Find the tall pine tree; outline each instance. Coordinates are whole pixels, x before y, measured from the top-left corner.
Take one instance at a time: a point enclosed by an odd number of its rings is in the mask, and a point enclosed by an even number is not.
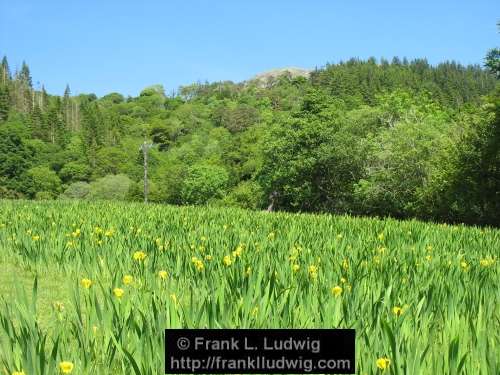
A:
[[[10,103],[9,90],[7,85],[0,85],[0,122],[6,121],[7,119],[10,108]]]
[[[3,85],[7,85],[7,84],[11,79],[11,75],[8,62],[6,56],[4,56],[2,60],[1,66],[0,71],[1,69],[1,82]]]
[[[90,101],[87,99],[82,103],[80,108],[82,116],[81,124],[82,128],[82,136],[84,151],[91,166],[95,169],[96,163],[96,154],[101,145],[103,138],[103,132],[104,128],[103,117],[97,104],[95,101]]]
[[[19,73],[18,77],[21,82],[25,84],[30,88],[32,88],[33,87],[32,82],[32,80],[29,67],[28,66],[25,61],[23,61],[21,70]]]
[[[71,93],[69,85],[67,83],[64,93],[62,105],[62,109],[65,121],[66,124],[68,128],[72,130],[73,129],[72,120],[72,112],[71,97]]]
[[[30,129],[32,137],[38,139],[47,140],[46,132],[45,119],[43,116],[42,111],[38,105],[36,105],[30,115]]]

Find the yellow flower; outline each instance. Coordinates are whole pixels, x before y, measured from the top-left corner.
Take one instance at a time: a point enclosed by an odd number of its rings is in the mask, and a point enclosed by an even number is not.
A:
[[[59,368],[61,373],[66,374],[70,374],[73,370],[74,366],[72,362],[64,361],[59,363]]]
[[[480,265],[483,267],[488,267],[494,264],[494,259],[490,258],[480,259]]]
[[[143,261],[146,257],[147,256],[145,252],[141,251],[136,251],[133,255],[133,259],[137,261]]]
[[[293,272],[298,272],[300,269],[300,265],[298,264],[293,264],[292,267]]]
[[[349,267],[349,264],[347,259],[344,259],[342,265],[342,266],[346,271]]]
[[[393,314],[399,317],[400,316],[403,314],[403,309],[401,307],[395,306],[392,310]]]
[[[236,250],[232,252],[233,257],[235,258],[241,256],[241,254],[243,250],[243,245],[240,244],[236,249]]]
[[[343,277],[341,277],[340,281],[342,282],[340,283],[345,283],[348,281]]]
[[[107,237],[109,237],[113,236],[114,232],[113,230],[107,230],[104,235]]]
[[[113,289],[113,293],[117,298],[121,298],[124,294],[124,290],[120,288],[115,288]]]
[[[468,263],[465,261],[461,261],[460,263],[461,269],[462,267],[465,271],[468,267]]]
[[[14,375],[25,375],[25,372],[23,371],[15,371],[11,374]]]
[[[309,276],[313,279],[317,279],[318,267],[314,265],[310,265],[308,268]]]
[[[205,260],[210,261],[212,260],[212,256],[210,255],[206,255],[205,258]]]
[[[224,265],[226,266],[230,266],[232,263],[231,257],[229,255],[225,255],[227,256],[224,256],[223,261]]]
[[[386,357],[383,357],[376,360],[376,365],[379,369],[384,370],[386,370],[390,365],[390,359]]]
[[[251,267],[247,267],[246,272],[245,270],[245,275],[248,276],[250,276],[251,272]]]
[[[36,235],[32,236],[32,238],[33,241],[37,241],[41,238],[40,237],[39,235]]]
[[[132,284],[134,280],[133,276],[129,275],[124,275],[126,276],[123,276],[122,280],[123,284],[127,285]]]
[[[336,287],[332,287],[331,291],[334,296],[337,297],[341,295],[343,290],[342,287],[338,286],[334,286]]]
[[[161,270],[158,272],[158,276],[162,279],[166,279],[168,276],[168,275],[167,271],[163,270]]]
[[[426,258],[427,261],[431,261],[432,260],[432,256],[431,255],[427,255]]]
[[[257,308],[259,307],[254,307],[252,310],[251,314],[252,316],[256,316],[257,314],[259,309]]]
[[[385,233],[381,233],[378,235],[378,239],[381,241],[383,241],[385,237],[384,234]]]
[[[202,271],[204,269],[204,265],[202,261],[197,259],[195,263],[194,261],[195,268],[199,271]]]
[[[92,283],[92,281],[91,280],[87,278],[83,278],[81,281],[81,284],[83,288],[88,289],[91,287]]]

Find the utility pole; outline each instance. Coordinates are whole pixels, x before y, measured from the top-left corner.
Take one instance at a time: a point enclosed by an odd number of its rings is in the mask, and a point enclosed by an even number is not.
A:
[[[144,177],[144,203],[148,203],[148,153],[149,149],[153,147],[153,143],[149,143],[145,140],[141,146],[140,149],[142,150],[143,154]]]

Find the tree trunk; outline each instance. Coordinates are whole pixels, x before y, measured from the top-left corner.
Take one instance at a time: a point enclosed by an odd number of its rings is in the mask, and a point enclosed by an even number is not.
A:
[[[148,204],[148,176],[147,172],[148,164],[148,146],[145,141],[143,145],[144,173],[144,203]]]

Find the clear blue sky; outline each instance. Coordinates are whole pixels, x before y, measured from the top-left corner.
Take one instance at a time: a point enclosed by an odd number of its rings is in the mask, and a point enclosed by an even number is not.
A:
[[[135,96],[146,86],[157,83],[163,84],[168,92],[180,86],[198,81],[244,80],[260,72],[279,67],[294,66],[309,68],[354,57],[426,57],[433,64],[446,60],[455,60],[464,64],[481,64],[487,49],[500,45],[496,24],[500,17],[500,0],[421,0],[417,1],[283,0],[196,0],[131,1],[127,0],[88,0],[44,1],[0,0],[0,55],[7,54],[12,70],[25,59],[31,70],[34,82],[44,83],[49,93],[61,95],[67,82],[74,93],[96,93],[99,97],[112,91]]]

